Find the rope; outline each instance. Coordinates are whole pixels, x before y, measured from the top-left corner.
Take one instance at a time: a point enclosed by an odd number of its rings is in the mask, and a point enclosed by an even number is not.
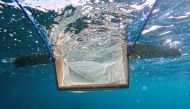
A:
[[[155,1],[149,12],[146,13],[148,14],[144,14],[144,11],[143,14],[143,18],[140,20],[144,22],[142,25],[142,27],[139,32],[136,36],[136,38],[133,44],[132,45],[131,49],[129,50],[128,55],[129,56],[132,54],[137,42],[139,38],[142,33],[142,32],[144,29],[149,19],[149,18],[151,15],[153,11],[156,6],[157,2],[157,0],[155,0]]]
[[[53,50],[53,48],[49,42],[45,33],[44,33],[42,28],[41,27],[33,17],[27,13],[27,10],[23,7],[22,6],[18,1],[19,0],[15,0],[15,1],[20,8],[23,13],[24,14],[27,19],[28,17],[28,19],[31,23],[41,38],[45,44],[48,49],[49,53],[50,53],[52,58],[54,59]]]

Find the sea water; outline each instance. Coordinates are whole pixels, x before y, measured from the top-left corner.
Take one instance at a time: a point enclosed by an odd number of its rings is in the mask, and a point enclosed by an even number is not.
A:
[[[46,108],[50,109],[54,108],[61,109],[77,109],[75,108],[83,109],[87,108],[98,109],[103,109],[107,108],[114,109],[124,109],[128,108],[139,109],[139,108],[154,109],[170,108],[177,109],[189,109],[190,93],[190,73],[189,62],[190,58],[189,54],[190,24],[190,0],[159,0],[155,9],[140,38],[139,42],[146,43],[163,47],[177,48],[181,50],[182,56],[179,58],[175,58],[137,59],[130,62],[130,87],[124,90],[104,91],[81,93],[74,93],[58,91],[56,85],[54,70],[53,65],[40,65],[22,68],[17,68],[10,63],[15,57],[20,56],[37,53],[42,53],[47,52],[47,50],[27,19],[24,18],[22,13],[13,5],[15,4],[4,5],[4,2],[12,2],[3,0],[0,6],[0,75],[0,107],[3,109],[13,109],[18,108],[23,109],[27,108],[31,109]],[[32,4],[33,2],[26,4],[27,1],[23,1],[23,6],[28,6],[27,8],[41,25],[48,30],[48,25],[55,23],[54,19],[57,18],[57,14],[50,8],[46,8],[47,12],[42,12],[43,7],[39,9]],[[132,7],[139,11],[147,1],[139,0],[129,0],[127,1],[116,1],[121,3],[123,2],[127,3]],[[49,2],[43,0],[43,5],[47,6],[48,3],[52,7]],[[137,11],[133,19],[138,18],[139,14]],[[53,4],[57,8],[59,3]]]

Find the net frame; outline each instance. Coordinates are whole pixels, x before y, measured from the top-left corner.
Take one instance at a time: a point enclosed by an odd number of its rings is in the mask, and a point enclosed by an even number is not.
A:
[[[64,74],[65,76],[64,69],[65,69],[63,63],[64,65],[64,59],[63,57],[59,58],[54,61],[56,78],[57,86],[58,90],[69,91],[87,91],[104,90],[108,90],[121,89],[128,88],[129,86],[129,63],[128,50],[127,43],[125,43],[121,45],[121,56],[122,54],[121,58],[122,62],[121,60],[123,66],[122,66],[124,70],[124,72],[123,72],[125,76],[125,83],[119,84],[114,84],[108,83],[102,84],[104,83],[100,84],[94,84],[78,85],[72,85],[68,86],[64,85]]]

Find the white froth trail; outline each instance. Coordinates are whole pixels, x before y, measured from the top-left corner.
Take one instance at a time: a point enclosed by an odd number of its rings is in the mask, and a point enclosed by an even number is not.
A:
[[[67,6],[70,5],[77,6],[84,5],[90,2],[90,0],[21,0],[23,1],[19,0],[20,4],[25,7],[25,6],[29,6],[29,7],[37,9],[44,12],[47,12],[51,10],[52,12],[52,10],[57,12],[58,11],[61,9],[63,9]],[[2,1],[0,1],[0,4],[6,4],[12,6],[17,6],[16,2],[7,3]]]

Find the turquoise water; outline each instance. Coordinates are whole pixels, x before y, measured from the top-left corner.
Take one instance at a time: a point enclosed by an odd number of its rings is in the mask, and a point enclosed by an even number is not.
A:
[[[11,64],[9,62],[10,58],[38,52],[47,52],[47,49],[44,47],[42,42],[30,25],[26,19],[19,17],[23,15],[19,10],[10,6],[0,5],[0,23],[0,66],[0,105],[2,109],[16,109],[14,108],[24,109],[28,108],[33,109],[45,108],[50,109],[54,108],[59,109],[104,109],[108,108],[113,109],[124,109],[128,108],[139,109],[139,108],[154,109],[170,108],[177,109],[189,109],[190,93],[190,64],[189,62],[190,58],[189,54],[190,50],[190,45],[189,41],[190,37],[190,0],[159,0],[154,13],[151,17],[150,21],[147,24],[142,36],[139,41],[146,43],[163,47],[170,47],[179,48],[183,55],[179,58],[173,58],[141,59],[130,61],[130,85],[129,89],[122,90],[81,93],[62,92],[57,90],[53,65],[44,65],[22,68],[16,68]],[[29,8],[35,18],[39,21],[41,25],[46,26],[52,23],[54,19],[57,15],[52,11],[48,13],[43,13],[37,10],[31,9]],[[135,0],[136,1],[125,1],[131,4],[141,4],[142,1]]]

